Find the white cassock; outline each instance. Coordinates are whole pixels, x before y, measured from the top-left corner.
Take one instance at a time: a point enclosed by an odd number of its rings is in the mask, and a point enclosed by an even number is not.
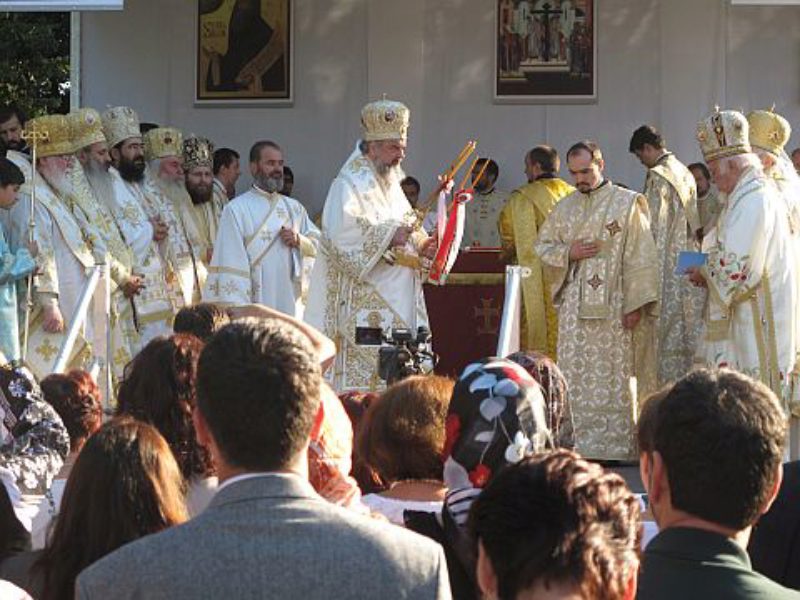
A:
[[[87,280],[87,270],[96,264],[91,250],[85,241],[80,227],[64,204],[43,179],[39,179],[36,191],[34,238],[38,247],[36,262],[40,271],[34,280],[37,308],[32,312],[31,331],[28,347],[28,362],[36,377],[43,377],[51,372],[57,351],[63,341],[63,334],[49,334],[43,331],[43,316],[39,310],[49,306],[56,306],[62,314],[65,330],[69,325],[75,311],[82,290]],[[94,332],[92,315],[89,311],[84,328],[84,339],[90,341]],[[83,342],[77,341],[71,356],[82,352]],[[82,356],[77,362],[69,361],[69,367],[81,367],[86,356]],[[101,323],[97,333],[105,333]]]
[[[303,257],[315,255],[319,238],[319,231],[311,220],[302,204],[295,199],[276,193],[269,193],[254,187],[225,204],[220,220],[218,232],[203,294],[204,301],[225,305],[260,303],[290,315],[299,316],[297,300],[300,296]],[[290,248],[280,238],[281,227],[298,231],[301,243],[298,248]]]
[[[705,321],[705,341],[702,354],[705,364],[716,367],[730,367],[762,381],[781,397],[785,382],[795,363],[796,333],[796,270],[785,205],[776,188],[759,170],[750,168],[743,173],[734,189],[723,203],[723,208],[718,221],[716,240],[709,240],[707,265],[701,268],[709,288],[708,311]]]
[[[332,183],[323,209],[321,251],[314,266],[305,316],[305,320],[336,341],[338,351],[332,377],[332,385],[336,391],[377,389],[381,384],[377,374],[378,346],[360,346],[355,343],[356,327],[379,328],[385,330],[393,328],[408,328],[415,332],[418,326],[427,326],[428,322],[422,291],[421,271],[417,268],[387,262],[384,256],[398,227],[413,225],[414,215],[397,179],[386,187],[378,178],[371,162],[357,148]],[[422,232],[416,232],[409,241],[409,250],[419,250],[427,236]]]
[[[116,169],[112,168],[109,171],[112,177],[114,194],[105,200],[124,239],[134,254],[135,260],[133,271],[143,276],[145,287],[134,298],[135,315],[140,337],[138,341],[131,343],[134,353],[158,335],[170,335],[175,310],[165,280],[165,268],[160,255],[158,246],[153,240],[153,227],[149,220],[139,187],[124,181]]]

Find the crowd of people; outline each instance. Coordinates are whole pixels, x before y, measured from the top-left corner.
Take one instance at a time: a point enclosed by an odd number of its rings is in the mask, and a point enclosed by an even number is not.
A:
[[[525,155],[528,184],[506,197],[494,188],[500,167],[488,158],[475,161],[468,189],[454,191],[467,205],[463,246],[501,247],[504,260],[532,268],[522,287],[521,350],[507,357],[488,357],[468,364],[456,378],[416,374],[385,387],[378,366],[383,333],[428,325],[422,286],[441,248],[443,221],[428,209],[454,189],[452,178],[441,178],[426,201],[401,169],[411,115],[403,104],[383,99],[363,107],[361,136],[336,177],[316,220],[291,194],[282,149],[275,141],[256,141],[247,155],[253,186],[238,196],[239,154],[172,127],[143,124],[129,106],[26,119],[14,108],[0,112],[0,136],[7,150],[0,162],[0,291],[0,580],[0,593],[37,598],[367,597],[460,598],[800,598],[797,493],[797,463],[784,464],[795,397],[800,182],[784,150],[789,124],[770,111],[717,111],[698,125],[697,138],[707,163],[683,166],[650,125],[634,131],[629,148],[649,170],[643,195],[608,181],[601,151],[591,140],[575,143],[564,156],[575,187],[558,178],[559,155],[552,147],[539,145]],[[53,373],[53,356],[62,345],[90,270],[105,264],[111,287],[110,311],[101,311],[102,298],[87,312],[65,372]],[[614,467],[622,460],[639,463],[644,494],[635,494]],[[93,368],[107,364],[114,382],[104,397]]]

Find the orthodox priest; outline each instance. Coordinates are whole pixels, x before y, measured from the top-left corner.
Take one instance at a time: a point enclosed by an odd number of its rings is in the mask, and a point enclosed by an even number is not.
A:
[[[429,324],[423,298],[420,253],[431,257],[435,251],[435,240],[428,237],[416,223],[414,213],[403,192],[400,183],[404,177],[400,165],[405,155],[410,110],[402,103],[381,99],[362,108],[363,136],[331,185],[322,214],[322,250],[314,266],[305,319],[335,340],[338,350],[331,383],[338,392],[349,390],[375,390],[381,385],[377,371],[379,340],[372,339],[369,346],[356,344],[356,331],[398,328],[416,329]]]
[[[559,319],[558,346],[559,363],[569,386],[575,424],[576,450],[592,459],[629,460],[637,456],[635,432],[638,398],[654,388],[655,365],[642,361],[658,298],[658,258],[649,226],[647,201],[643,196],[615,185],[603,177],[604,164],[600,148],[592,141],[583,141],[572,146],[566,156],[577,190],[558,203],[542,226],[535,248],[543,264]]]
[[[156,336],[170,334],[173,316],[177,309],[169,292],[167,281],[167,268],[161,257],[158,244],[167,236],[168,230],[163,221],[147,212],[147,203],[143,190],[145,163],[138,116],[130,107],[112,107],[102,114],[103,128],[114,166],[107,168],[91,169],[87,171],[89,182],[98,199],[105,204],[110,211],[124,240],[133,253],[135,267],[144,284],[132,297],[136,327],[139,334],[138,339],[130,341],[130,347],[134,353]]]
[[[184,222],[189,223],[198,234],[197,240],[193,244],[195,253],[205,265],[209,263],[213,254],[213,246],[216,239],[220,216],[227,199],[223,200],[215,191],[212,168],[213,164],[213,145],[208,139],[200,137],[190,137],[183,142],[183,168],[185,176],[185,186],[192,203],[182,203],[182,217]]]
[[[796,270],[785,202],[776,187],[765,175],[758,157],[751,152],[748,121],[741,112],[726,110],[716,112],[698,124],[697,137],[703,156],[724,199],[714,243],[709,249],[705,266],[690,269],[689,278],[696,285],[709,287],[709,300],[705,323],[705,336],[702,358],[712,367],[730,367],[762,381],[780,396],[795,363],[796,337]]]
[[[504,258],[508,261],[531,269],[531,274],[522,280],[523,311],[521,315],[520,344],[521,349],[546,353],[555,360],[556,354],[558,325],[556,312],[545,280],[541,262],[534,251],[534,245],[539,231],[545,220],[557,203],[563,198],[575,191],[573,187],[558,177],[560,159],[555,148],[545,145],[538,145],[525,155],[525,170],[528,180],[527,184],[514,191],[500,213],[498,228],[502,244]]]
[[[250,167],[254,182],[252,188],[229,202],[223,209],[203,297],[205,301],[223,305],[259,303],[297,317],[301,316],[300,292],[303,257],[316,255],[319,233],[300,202],[279,193],[283,186],[283,152],[275,142],[264,140],[255,143],[250,152]]]
[[[652,349],[658,366],[658,386],[665,385],[682,377],[691,369],[702,319],[702,310],[705,299],[701,289],[693,288],[682,274],[676,273],[679,252],[700,250],[696,240],[702,227],[698,211],[696,183],[690,171],[668,150],[660,133],[652,126],[644,125],[634,131],[628,148],[647,169],[644,193],[649,206],[651,231],[655,240],[659,262],[660,306]]]

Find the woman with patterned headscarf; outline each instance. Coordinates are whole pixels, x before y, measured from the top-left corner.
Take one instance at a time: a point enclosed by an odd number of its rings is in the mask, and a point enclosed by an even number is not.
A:
[[[405,521],[407,527],[434,539],[444,545],[454,598],[478,598],[474,578],[477,550],[466,529],[467,518],[472,503],[491,479],[507,465],[519,462],[524,457],[553,447],[546,420],[545,401],[541,387],[531,375],[519,365],[509,360],[490,357],[467,365],[454,388],[445,422],[446,434],[443,455],[444,459],[443,478],[448,489],[442,514],[436,515],[407,511]]]

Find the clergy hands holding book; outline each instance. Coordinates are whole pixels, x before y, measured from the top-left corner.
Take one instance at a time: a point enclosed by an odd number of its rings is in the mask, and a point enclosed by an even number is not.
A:
[[[576,261],[594,257],[600,252],[601,246],[598,242],[585,239],[579,239],[571,244],[569,252],[569,259],[572,261]]]
[[[707,287],[707,284],[705,278],[702,273],[700,267],[690,266],[685,269],[685,273],[686,273],[690,282],[696,287]]]

